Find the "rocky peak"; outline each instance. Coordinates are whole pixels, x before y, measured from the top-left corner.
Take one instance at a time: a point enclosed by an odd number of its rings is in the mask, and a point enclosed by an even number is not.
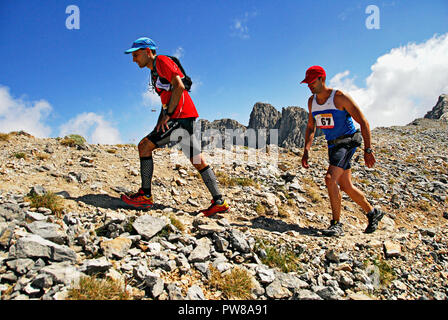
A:
[[[240,129],[243,131],[247,130],[246,129],[246,127],[235,120],[227,118],[223,119],[217,120],[215,120],[213,122],[203,119],[198,120],[199,123],[202,131],[209,129],[216,129],[220,131],[220,132],[224,132],[226,128],[227,129],[233,129],[231,130]]]
[[[282,108],[282,115],[279,128],[279,142],[281,146],[286,148],[303,147],[305,138],[305,132],[307,124],[308,114],[303,108],[291,106],[292,107]]]
[[[448,120],[448,95],[446,94],[441,94],[438,99],[437,103],[436,104],[432,109],[431,111],[428,111],[424,118],[433,119],[439,119],[443,118]]]
[[[281,114],[275,107],[270,104],[266,103],[257,102],[254,106],[250,115],[249,125],[248,128],[257,129],[271,129],[278,128],[278,125],[281,118]]]

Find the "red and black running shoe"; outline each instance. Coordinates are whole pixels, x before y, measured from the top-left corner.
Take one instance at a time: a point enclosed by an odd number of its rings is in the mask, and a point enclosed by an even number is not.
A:
[[[123,195],[121,196],[121,200],[127,204],[137,208],[144,208],[148,209],[152,207],[154,203],[152,198],[154,197],[145,195],[144,191],[140,188],[136,194],[130,195]]]

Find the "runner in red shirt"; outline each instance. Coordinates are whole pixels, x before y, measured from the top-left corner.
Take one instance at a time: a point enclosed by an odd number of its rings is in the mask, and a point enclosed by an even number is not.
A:
[[[178,141],[177,137],[181,137],[182,151],[187,155],[194,166],[199,172],[213,198],[210,208],[200,211],[206,216],[228,211],[230,207],[223,198],[218,186],[216,177],[210,166],[205,162],[201,153],[201,147],[193,133],[194,122],[198,115],[196,108],[183,82],[185,76],[175,62],[169,57],[156,54],[156,46],[153,40],[146,38],[140,38],[133,42],[132,48],[125,51],[126,55],[132,52],[133,60],[142,68],[148,67],[151,71],[151,80],[155,90],[161,98],[162,107],[156,127],[151,133],[142,139],[138,145],[142,183],[142,187],[133,195],[122,195],[121,199],[128,204],[140,208],[150,208],[154,204],[151,189],[151,184],[154,168],[152,153],[155,149],[163,146],[171,142],[172,135],[175,134],[173,141]]]

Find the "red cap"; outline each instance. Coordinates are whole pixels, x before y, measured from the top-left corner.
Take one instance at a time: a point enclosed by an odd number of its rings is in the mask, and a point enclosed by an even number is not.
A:
[[[326,75],[325,71],[322,67],[318,66],[311,66],[313,67],[308,68],[306,72],[306,76],[305,79],[300,83],[306,83],[308,84],[313,82],[319,77],[326,77]]]

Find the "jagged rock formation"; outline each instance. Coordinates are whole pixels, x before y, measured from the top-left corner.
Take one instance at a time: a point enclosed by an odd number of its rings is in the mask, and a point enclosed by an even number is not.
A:
[[[281,119],[282,115],[275,107],[270,104],[265,103],[257,102],[254,106],[250,115],[250,118],[248,128],[257,129],[276,129],[279,127],[279,123]]]
[[[254,106],[250,115],[249,123],[247,127],[234,120],[227,119],[217,120],[210,122],[204,119],[199,120],[201,131],[213,129],[219,130],[223,135],[226,128],[236,130],[234,141],[240,141],[239,145],[243,145],[248,146],[248,142],[247,129],[253,129],[252,133],[258,137],[256,146],[261,149],[267,144],[276,144],[281,147],[288,148],[302,148],[304,144],[306,126],[308,118],[308,112],[302,108],[292,106],[285,108],[280,112],[273,106],[267,103],[257,102]],[[321,129],[316,131],[316,137],[322,135]],[[271,128],[277,131],[275,133],[271,132]]]
[[[208,146],[209,148],[213,147],[224,148],[226,144],[241,145],[247,145],[247,138],[245,137],[246,127],[235,120],[230,119],[226,119],[216,120],[212,122],[204,119],[199,119],[197,124],[195,124],[195,131],[197,134],[201,134],[201,140],[202,147]],[[216,131],[219,132],[219,135],[216,134]]]
[[[440,95],[436,104],[432,109],[432,110],[428,111],[424,118],[433,119],[440,119],[442,118],[448,121],[448,96],[447,94],[443,94],[441,95]]]
[[[297,148],[301,148],[304,146],[305,136],[305,132],[307,124],[308,118],[308,112],[301,108],[297,107],[288,107],[282,109],[282,114],[279,127],[280,145],[282,147],[290,149],[295,147]],[[320,136],[320,129],[319,132],[316,132],[316,136]]]

